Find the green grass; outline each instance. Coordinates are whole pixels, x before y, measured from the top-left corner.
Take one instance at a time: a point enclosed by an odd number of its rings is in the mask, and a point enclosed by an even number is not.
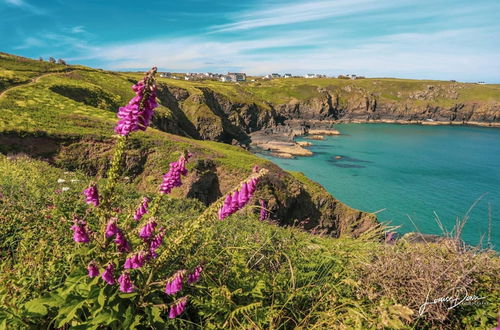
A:
[[[191,243],[180,249],[164,271],[166,277],[180,267],[191,266],[203,261],[204,269],[201,282],[189,291],[190,305],[181,320],[169,321],[163,312],[158,316],[168,323],[155,327],[210,328],[347,328],[389,328],[393,329],[428,328],[442,326],[454,328],[483,328],[496,322],[496,312],[499,306],[495,288],[499,260],[485,254],[458,254],[443,246],[414,246],[403,241],[394,246],[382,244],[372,239],[334,238],[314,236],[294,228],[283,228],[258,220],[249,208],[225,220],[212,223],[190,239]],[[81,192],[91,179],[80,172],[68,172],[25,157],[10,158],[0,157],[0,190],[2,194],[0,219],[4,225],[0,229],[0,302],[0,324],[20,325],[12,315],[23,315],[24,326],[45,327],[55,314],[39,315],[27,312],[22,307],[24,302],[53,291],[62,285],[67,274],[82,271],[81,257],[72,240],[69,221],[74,213],[88,214]],[[433,318],[435,310],[423,317],[417,317],[414,289],[435,283],[435,276],[442,276],[440,285],[450,285],[463,276],[473,280],[470,293],[489,296],[484,308],[460,307],[446,312],[446,323]],[[167,199],[161,204],[158,219],[161,225],[174,229],[199,215],[205,207],[195,200]],[[117,191],[117,203],[125,214],[133,212],[141,197],[132,185],[121,179]],[[413,278],[411,273],[403,277],[406,268],[419,267],[419,278]],[[73,325],[80,323],[75,316]],[[300,174],[294,173],[295,177],[303,179]]]

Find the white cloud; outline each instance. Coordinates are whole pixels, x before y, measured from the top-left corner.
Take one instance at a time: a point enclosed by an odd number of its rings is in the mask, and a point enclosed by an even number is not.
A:
[[[72,27],[70,30],[71,33],[75,33],[76,34],[81,33],[85,33],[86,31],[84,27],[85,26],[74,26],[76,27]]]
[[[118,70],[123,69],[143,69],[154,65],[167,70],[190,71],[219,71],[240,70],[252,74],[265,74],[271,72],[289,72],[299,74],[310,72],[331,74],[352,73],[370,76],[386,76],[416,78],[498,81],[500,66],[497,54],[492,50],[468,47],[474,44],[478,34],[488,35],[483,31],[478,29],[441,30],[433,33],[404,33],[371,38],[356,46],[347,48],[337,44],[334,40],[323,40],[324,34],[315,34],[308,31],[247,41],[212,41],[200,38],[159,39],[144,42],[83,48],[83,55],[71,61],[97,60],[106,68]],[[300,51],[291,51],[285,47],[301,46]],[[267,52],[267,48],[283,48]],[[496,31],[490,31],[492,36]]]
[[[334,1],[310,1],[274,6],[269,8],[250,11],[238,14],[230,18],[235,22],[212,27],[213,32],[223,32],[243,30],[280,25],[290,24],[294,24],[302,22],[314,21],[331,17],[337,17],[373,11],[379,9],[391,7],[399,7],[405,4],[407,0],[401,0],[397,2],[370,0],[338,0]]]
[[[37,15],[44,15],[45,11],[38,7],[30,4],[23,0],[4,0],[5,3],[9,5],[23,9]]]

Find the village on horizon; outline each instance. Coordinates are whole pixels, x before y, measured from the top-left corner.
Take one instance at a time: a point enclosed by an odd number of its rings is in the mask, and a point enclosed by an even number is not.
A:
[[[245,73],[228,72],[227,74],[211,73],[212,72],[202,73],[179,73],[163,72],[159,72],[160,77],[166,78],[177,79],[182,79],[190,81],[211,80],[219,81],[224,82],[242,82],[247,81],[247,74]],[[255,78],[267,79],[292,78],[327,78],[327,75],[314,73],[310,73],[303,75],[299,76],[286,73],[282,75],[278,73],[273,73],[262,76],[255,76],[249,81],[255,81]],[[349,75],[329,76],[329,78],[348,79],[362,79],[366,77],[360,76],[353,74],[347,74]]]

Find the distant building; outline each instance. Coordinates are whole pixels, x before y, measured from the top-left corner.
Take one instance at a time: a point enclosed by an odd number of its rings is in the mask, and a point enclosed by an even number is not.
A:
[[[277,73],[270,73],[272,74],[267,74],[264,78],[268,79],[272,79],[281,78],[281,75]]]
[[[360,76],[353,74],[349,74],[345,75],[340,75],[336,78],[341,79],[350,79],[354,80],[359,79],[365,79],[365,77],[364,76]]]
[[[231,78],[227,75],[221,75],[219,79],[222,82],[230,82],[231,80]]]
[[[229,81],[236,82],[246,81],[246,74],[244,73],[234,73],[228,72],[227,76],[232,80]]]
[[[307,73],[309,74],[305,74],[304,77],[305,78],[309,78],[307,79],[314,78],[321,78],[325,77],[325,75],[317,74]]]
[[[282,76],[285,78],[292,78],[292,75],[290,73],[286,73]]]
[[[170,78],[171,77],[171,73],[169,72],[161,72],[159,73],[160,77],[166,78]]]

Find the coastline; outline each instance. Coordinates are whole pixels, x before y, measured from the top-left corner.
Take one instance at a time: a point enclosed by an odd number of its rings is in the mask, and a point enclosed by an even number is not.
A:
[[[438,126],[466,126],[485,127],[500,128],[500,122],[479,122],[473,121],[465,122],[443,121],[402,120],[378,119],[373,120],[340,120],[335,122],[335,124],[373,124],[382,123],[387,124],[410,125]]]
[[[324,140],[325,135],[329,136],[340,135],[341,133],[337,130],[333,128],[315,128],[311,129],[303,126],[299,128],[286,126],[275,129],[271,129],[255,132],[250,134],[252,140],[251,147],[255,152],[265,152],[269,153],[273,156],[283,158],[293,158],[296,156],[311,156],[314,154],[306,147],[313,145],[313,142],[303,141],[299,142],[295,141],[295,137],[304,136],[311,140]]]
[[[315,142],[309,142],[316,140],[324,140],[326,136],[342,135],[333,125],[338,124],[386,124],[409,125],[436,126],[467,126],[491,128],[500,128],[500,122],[477,122],[473,121],[465,122],[441,121],[402,120],[378,119],[376,120],[355,120],[319,121],[290,121],[285,125],[258,131],[250,134],[252,141],[250,148],[259,153],[266,152],[276,157],[283,158],[293,158],[297,156],[307,157],[314,155],[307,147],[312,146]],[[304,137],[310,141],[295,142],[295,137]]]

